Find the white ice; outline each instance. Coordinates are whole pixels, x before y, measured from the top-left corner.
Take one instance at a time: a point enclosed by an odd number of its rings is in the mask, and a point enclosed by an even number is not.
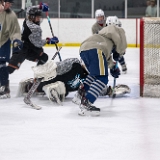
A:
[[[35,110],[24,104],[23,97],[16,98],[16,93],[18,88],[18,84],[21,79],[28,77],[33,77],[33,73],[30,67],[36,64],[26,60],[18,71],[15,71],[10,77],[11,95],[11,99],[4,100],[0,100],[0,160],[160,160],[160,112],[159,99],[155,98],[139,98],[139,49],[128,48],[125,57],[127,64],[128,70],[127,74],[122,74],[117,80],[117,84],[127,84],[131,89],[131,94],[125,96],[121,98],[112,99],[107,97],[99,98],[94,105],[101,108],[101,115],[98,117],[94,117],[88,116],[84,117],[78,116],[78,107],[70,101],[73,97],[74,93],[70,93],[61,107],[51,103],[46,97],[33,97],[32,101],[38,105],[42,106],[42,110]],[[72,48],[62,47],[61,54],[62,59],[73,57],[79,57],[78,51],[79,47]],[[45,52],[49,54],[50,58],[56,51],[54,47],[52,48],[45,48]],[[109,75],[109,84],[113,85],[113,78]],[[56,57],[55,61],[58,61],[58,57]]]

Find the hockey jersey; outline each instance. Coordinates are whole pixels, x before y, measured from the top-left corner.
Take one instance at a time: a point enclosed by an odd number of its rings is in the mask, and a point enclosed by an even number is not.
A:
[[[23,40],[25,45],[26,41],[28,43],[31,45],[35,45],[33,46],[40,48],[44,46],[46,44],[46,40],[43,40],[42,37],[42,30],[40,26],[28,20],[25,20],[23,24],[22,40]]]
[[[106,26],[106,21],[102,26],[100,25],[96,22],[97,23],[93,24],[92,29],[92,34],[97,34],[100,30]]]
[[[80,48],[79,52],[92,49],[101,49],[104,54],[108,63],[108,67],[111,68],[114,66],[114,62],[111,56],[111,52],[114,46],[115,48],[115,50],[121,55],[123,55],[127,47],[127,43],[124,29],[122,28],[111,25],[111,26],[104,27],[102,30],[100,30],[98,34],[95,34],[91,36],[82,42]]]
[[[10,9],[10,13],[8,13],[5,11],[1,12],[0,15],[0,47],[10,39],[11,41],[17,39],[21,40],[21,33],[19,24],[17,18],[16,14],[11,10]]]

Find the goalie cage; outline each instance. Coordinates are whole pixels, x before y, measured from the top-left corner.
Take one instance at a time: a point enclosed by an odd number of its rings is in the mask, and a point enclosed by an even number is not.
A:
[[[156,97],[160,98],[160,18],[155,18],[151,17],[153,18],[142,18],[140,21],[140,96],[145,97]]]

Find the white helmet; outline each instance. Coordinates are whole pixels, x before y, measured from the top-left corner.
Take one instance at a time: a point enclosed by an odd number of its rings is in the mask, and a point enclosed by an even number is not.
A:
[[[119,22],[120,22],[117,16],[108,16],[106,22],[107,25],[114,25],[119,26]]]
[[[99,24],[103,24],[105,21],[105,15],[103,10],[101,9],[99,9],[95,11],[95,17],[97,21]],[[98,20],[98,17],[102,17],[103,15],[103,20]]]

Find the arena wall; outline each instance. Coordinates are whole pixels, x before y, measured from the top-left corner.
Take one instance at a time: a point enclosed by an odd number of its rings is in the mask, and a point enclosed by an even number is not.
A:
[[[94,23],[95,23],[95,19],[51,19],[51,24],[53,29],[54,35],[58,37],[60,41],[59,45],[66,46],[79,46],[81,42],[91,35],[91,28]],[[124,29],[125,30],[127,39],[128,47],[138,47],[139,45],[139,19],[120,19],[122,23],[122,26]],[[43,38],[49,37],[53,37],[52,36],[48,22],[46,18],[44,19],[43,20],[41,25],[43,32]],[[24,19],[19,19],[20,26],[22,26],[23,20]]]

